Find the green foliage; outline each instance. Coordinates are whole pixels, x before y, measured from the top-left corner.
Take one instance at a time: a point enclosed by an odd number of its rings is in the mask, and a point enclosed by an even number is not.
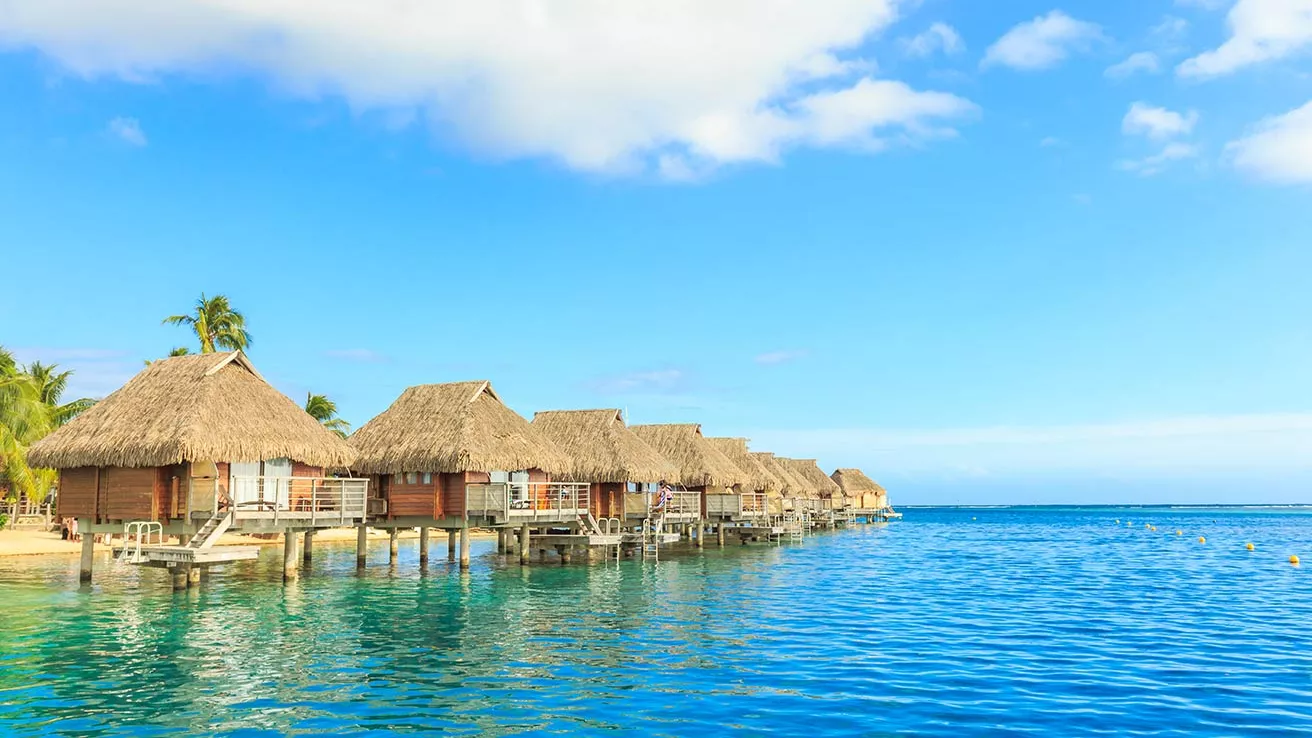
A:
[[[228,351],[244,350],[251,344],[251,337],[246,329],[244,316],[232,308],[226,296],[216,295],[208,299],[203,292],[196,303],[193,313],[170,316],[163,321],[164,324],[189,326],[199,339],[200,353],[213,353],[220,349]],[[180,349],[176,349],[169,356],[184,355],[176,353]]]
[[[10,352],[0,346],[0,474],[14,491],[31,500],[42,500],[54,485],[57,476],[55,470],[30,468],[26,461],[26,448],[93,405],[95,400],[84,398],[65,403],[61,399],[72,371],[59,372],[56,366],[33,362],[26,366],[18,366]]]
[[[342,438],[346,438],[350,430],[350,424],[337,416],[337,408],[334,402],[324,395],[317,395],[308,392],[304,410],[317,420],[325,427]]]

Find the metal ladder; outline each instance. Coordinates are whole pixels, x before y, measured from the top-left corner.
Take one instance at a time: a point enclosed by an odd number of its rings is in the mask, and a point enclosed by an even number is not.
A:
[[[642,555],[644,560],[651,560],[658,561],[660,545],[663,535],[665,512],[663,507],[655,518],[649,510],[649,516],[643,521],[642,542]]]
[[[230,526],[233,520],[233,513],[229,511],[215,512],[184,546],[190,549],[209,549]]]
[[[146,545],[156,545],[161,545],[163,540],[162,523],[150,521],[133,521],[125,524],[124,529],[124,546],[115,560],[119,564],[137,564],[147,560],[141,548]]]

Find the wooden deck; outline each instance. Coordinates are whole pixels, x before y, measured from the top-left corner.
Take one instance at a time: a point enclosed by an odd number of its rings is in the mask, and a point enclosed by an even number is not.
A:
[[[181,564],[205,566],[259,558],[261,548],[257,546],[226,546],[198,549],[179,546],[150,545],[141,547],[142,560],[134,562],[140,565],[162,567],[169,567]],[[122,552],[123,548],[116,548],[113,553],[116,559]]]

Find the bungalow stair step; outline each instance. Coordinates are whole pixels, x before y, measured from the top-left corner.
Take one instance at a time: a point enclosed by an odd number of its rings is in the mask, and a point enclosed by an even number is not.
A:
[[[207,549],[213,546],[217,541],[229,528],[233,521],[232,511],[216,512],[205,523],[192,537],[186,544],[186,548],[197,550]]]

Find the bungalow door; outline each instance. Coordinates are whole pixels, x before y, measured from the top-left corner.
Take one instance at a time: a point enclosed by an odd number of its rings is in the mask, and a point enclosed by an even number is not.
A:
[[[234,508],[240,509],[257,507],[262,493],[259,476],[261,464],[258,460],[253,462],[232,462],[229,466],[229,482],[228,486]]]
[[[266,499],[273,497],[279,510],[291,509],[290,500],[292,473],[292,463],[290,459],[284,458],[264,460],[265,491]]]

